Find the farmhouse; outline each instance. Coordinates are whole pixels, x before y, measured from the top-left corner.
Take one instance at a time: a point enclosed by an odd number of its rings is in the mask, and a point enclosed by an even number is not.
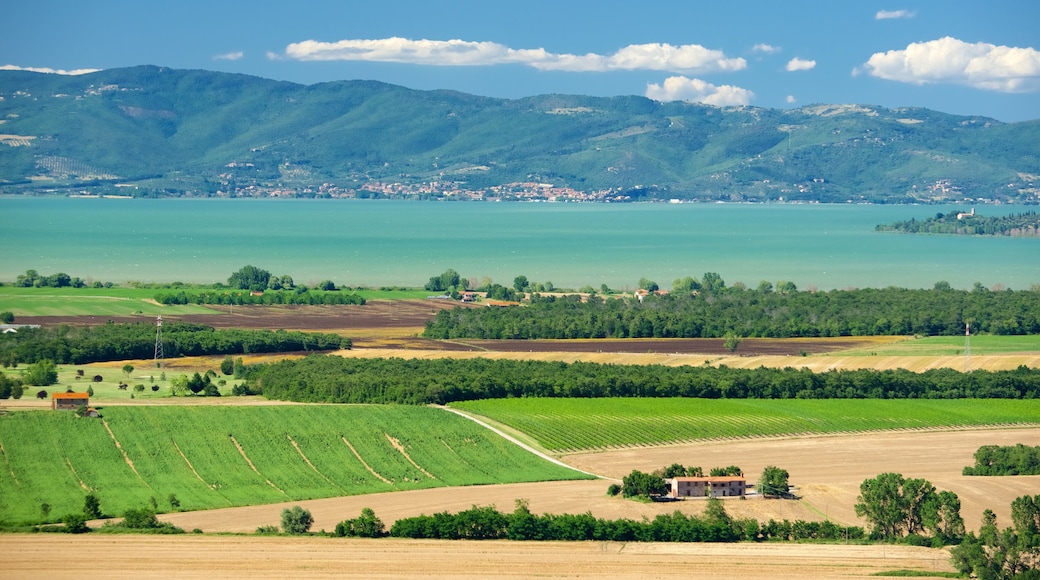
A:
[[[86,393],[64,392],[52,394],[52,410],[75,410],[82,406],[89,406],[89,395]]]
[[[691,477],[684,476],[671,478],[665,480],[669,487],[668,496],[677,498],[684,497],[729,497],[744,496],[746,491],[746,479],[741,476],[725,476]]]

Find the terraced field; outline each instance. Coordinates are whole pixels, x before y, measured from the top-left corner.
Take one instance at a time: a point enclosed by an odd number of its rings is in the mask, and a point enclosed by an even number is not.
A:
[[[174,493],[183,511],[437,487],[586,478],[583,474],[546,462],[466,419],[428,407],[287,405],[283,406],[192,407],[172,406],[105,407],[102,419],[77,418],[72,414],[30,410],[0,416],[0,519],[7,522],[38,522],[42,502],[51,505],[51,520],[82,510],[84,494],[95,491],[106,514],[119,515],[129,508],[146,506],[155,497],[161,511],[169,511],[168,496]]]

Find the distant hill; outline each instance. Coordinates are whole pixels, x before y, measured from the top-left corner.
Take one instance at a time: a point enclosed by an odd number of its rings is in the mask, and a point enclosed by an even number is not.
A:
[[[956,116],[918,108],[889,109],[862,105],[814,105],[790,110],[727,108],[676,102],[663,103],[636,96],[606,98],[551,94],[515,100],[489,98],[448,91],[419,91],[372,81],[341,81],[307,86],[235,74],[141,66],[74,76],[0,70],[0,193],[25,193],[229,196],[380,196],[510,198],[532,188],[544,195],[578,196],[576,192],[600,192],[598,199],[686,199],[735,201],[916,202],[1000,201],[1036,204],[1040,197],[1040,120],[1006,124],[989,118]]]

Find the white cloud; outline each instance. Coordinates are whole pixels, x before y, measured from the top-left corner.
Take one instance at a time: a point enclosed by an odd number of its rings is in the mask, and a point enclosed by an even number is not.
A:
[[[747,105],[754,96],[753,91],[729,85],[717,86],[699,79],[693,79],[682,76],[668,77],[662,84],[648,83],[645,97],[659,101],[684,101],[701,103],[718,106],[726,106]]]
[[[760,43],[756,44],[752,47],[752,52],[759,52],[768,54],[772,54],[777,53],[781,51],[781,47],[777,47],[764,43]]]
[[[785,100],[788,104],[792,104],[796,102],[796,98],[792,95],[788,95]]]
[[[242,59],[244,56],[244,52],[240,51],[228,52],[230,53],[221,54],[213,56],[213,60],[223,60],[236,61]]]
[[[870,75],[884,79],[920,85],[931,83],[947,83],[960,84],[981,89],[1012,93],[1021,92],[1031,92],[1040,90],[1040,51],[1030,48],[999,46],[981,42],[972,44],[950,37],[921,43],[912,43],[905,49],[873,54],[863,67]]]
[[[905,10],[886,11],[888,10],[880,10],[876,13],[875,20],[913,18],[916,14],[916,12]]]
[[[674,46],[660,43],[629,45],[608,56],[592,53],[583,55],[550,53],[542,49],[515,49],[493,42],[477,42],[458,40],[414,40],[394,37],[383,39],[351,39],[335,42],[305,41],[288,45],[285,50],[285,57],[292,60],[313,61],[335,61],[339,60],[406,63],[436,66],[483,66],[507,64],[520,64],[538,69],[576,72],[628,70],[654,70],[684,72],[731,71],[744,69],[747,65],[744,58],[729,58],[721,51],[708,49],[699,45]]]
[[[788,62],[785,69],[790,72],[795,71],[812,70],[816,65],[816,60],[808,60],[795,57]]]
[[[27,71],[41,73],[67,75],[79,75],[93,73],[103,69],[82,69],[68,70],[34,67],[23,67],[7,64],[9,65],[0,65],[0,70],[21,71]]]

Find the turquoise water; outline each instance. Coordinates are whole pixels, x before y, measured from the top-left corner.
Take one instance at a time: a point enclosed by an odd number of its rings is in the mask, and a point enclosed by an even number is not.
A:
[[[681,204],[574,204],[460,203],[356,200],[152,200],[41,198],[0,198],[0,281],[11,281],[30,267],[44,274],[60,272],[101,281],[220,282],[247,263],[310,285],[327,278],[341,285],[420,285],[449,267],[478,280],[485,277],[509,286],[516,275],[562,287],[606,284],[616,289],[633,289],[644,276],[669,289],[674,279],[717,271],[729,285],[739,281],[754,287],[762,280],[795,282],[799,288],[928,287],[943,279],[957,288],[970,288],[975,282],[1021,289],[1040,282],[1040,239],[916,236],[873,232],[876,224],[966,209],[962,207],[912,206]],[[989,215],[1006,215],[1026,208],[983,206],[976,211]]]

